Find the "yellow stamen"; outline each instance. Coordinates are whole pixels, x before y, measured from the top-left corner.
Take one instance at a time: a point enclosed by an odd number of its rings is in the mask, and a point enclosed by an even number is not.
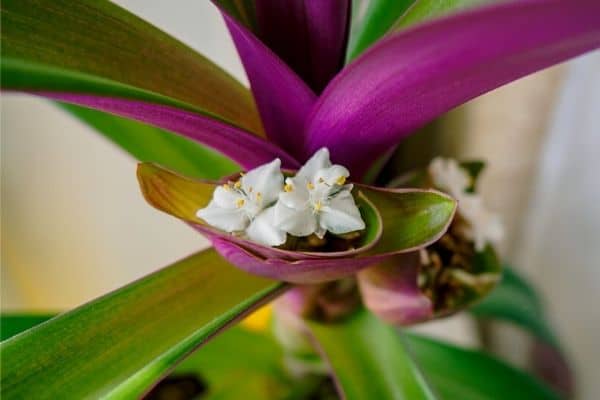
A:
[[[323,178],[319,178],[318,182],[320,183],[324,183],[324,179]]]
[[[262,194],[261,192],[257,192],[256,194],[256,198],[258,202],[262,201]]]
[[[289,184],[285,184],[284,189],[285,192],[292,192],[293,190],[293,185],[292,185],[288,183]]]
[[[239,180],[234,183],[234,188],[238,189],[241,188],[241,180],[240,182]]]
[[[315,212],[319,212],[322,208],[322,204],[321,201],[317,201],[314,205],[314,207],[313,207]]]
[[[224,183],[222,186],[223,189],[227,191],[231,190],[231,187],[229,183]]]
[[[341,176],[337,178],[336,183],[337,184],[341,186],[344,185],[345,181],[346,181],[346,177],[345,176]]]
[[[241,198],[239,199],[237,199],[235,203],[237,208],[240,208],[244,206],[245,202],[245,200]]]
[[[312,182],[308,182],[307,184],[307,188],[310,190],[313,190],[315,186],[314,185]]]
[[[239,176],[240,174],[240,177],[244,177],[245,175],[245,173],[244,172],[240,172]]]
[[[248,192],[251,193],[253,192],[253,188],[251,187],[249,187]]]

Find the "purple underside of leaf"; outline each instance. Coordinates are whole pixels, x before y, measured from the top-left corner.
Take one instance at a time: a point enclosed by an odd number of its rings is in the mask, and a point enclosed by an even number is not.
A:
[[[355,177],[361,176],[375,159],[417,128],[441,114],[477,96],[516,79],[596,48],[600,45],[600,2],[596,0],[521,0],[482,8],[433,21],[385,39],[343,70],[328,86],[318,101],[307,125],[305,156],[324,146],[329,148],[333,160],[350,168]]]
[[[270,0],[256,0],[256,14],[258,25],[258,33],[263,42],[277,54],[317,93],[321,91],[332,77],[342,68],[344,59],[350,9],[348,0],[294,0],[290,1]]]
[[[376,244],[375,242],[358,249],[335,253],[318,253],[296,252],[269,247],[222,232],[211,227],[199,224],[190,225],[210,240],[217,251],[232,264],[252,274],[293,283],[308,284],[330,281],[354,274],[359,270],[386,258],[389,254],[375,255],[359,257],[360,254],[367,251]]]
[[[316,100],[316,96],[312,91],[284,62],[245,27],[221,9],[224,19],[232,37],[249,79],[252,91],[254,95],[268,138],[293,155],[300,152],[304,144],[304,139],[302,135],[306,119]]]
[[[229,240],[219,237],[213,237],[211,240],[216,250],[228,261],[237,267],[253,274],[283,281],[301,284],[310,284],[330,281],[354,274],[355,272],[372,264],[385,256],[356,258],[332,258],[289,260],[279,258],[265,259],[257,256],[241,246]]]
[[[419,252],[413,252],[395,256],[378,265],[361,270],[357,275],[361,293],[365,306],[375,314],[387,322],[396,325],[405,325],[427,320],[433,317],[433,303],[419,290],[417,278],[420,265]]]
[[[147,123],[176,133],[210,147],[229,157],[247,170],[268,162],[280,157],[283,166],[290,168],[297,168],[299,164],[295,159],[273,144],[243,130],[206,116],[168,106],[128,99],[72,93],[46,92],[33,92],[33,94],[56,100],[92,108]]]

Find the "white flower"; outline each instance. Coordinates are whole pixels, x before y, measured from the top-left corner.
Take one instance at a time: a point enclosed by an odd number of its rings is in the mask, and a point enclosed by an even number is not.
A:
[[[446,159],[438,157],[431,161],[428,170],[435,187],[448,193],[458,200],[458,211],[465,221],[466,226],[461,227],[463,234],[469,239],[473,241],[477,251],[483,251],[487,242],[497,244],[503,237],[503,227],[498,216],[489,211],[483,203],[482,199],[478,194],[468,193],[467,190],[472,183],[471,178],[466,170],[460,166],[456,160],[452,159]]]
[[[271,246],[281,245],[286,239],[286,233],[280,229],[276,228],[273,222],[274,210],[272,204],[276,201],[283,187],[283,176],[280,170],[281,160],[277,159],[269,163],[258,167],[243,175],[240,180],[224,184],[216,188],[213,194],[213,198],[206,208],[198,210],[197,215],[210,225],[227,232],[245,232],[248,238],[254,241]]]
[[[274,221],[277,227],[295,236],[307,236],[314,233],[321,239],[327,231],[336,234],[341,234],[364,229],[365,225],[351,193],[352,185],[344,184],[350,172],[344,167],[339,165],[333,165],[329,159],[329,153],[326,148],[322,148],[300,169],[294,178],[286,178],[284,192],[280,194],[279,199],[275,206]]]
[[[437,157],[431,161],[428,170],[433,182],[434,186],[446,192],[456,198],[460,197],[467,189],[471,183],[471,178],[466,170],[462,168],[456,160]]]
[[[489,211],[484,205],[480,196],[472,194],[465,194],[458,199],[459,203],[459,212],[468,224],[463,230],[466,237],[474,242],[476,251],[483,251],[487,243],[491,243],[496,244],[502,240],[504,232],[500,218],[495,214]]]

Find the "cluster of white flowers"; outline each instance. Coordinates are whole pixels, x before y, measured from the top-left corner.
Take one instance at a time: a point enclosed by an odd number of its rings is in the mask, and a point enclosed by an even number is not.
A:
[[[284,179],[278,159],[249,171],[236,182],[229,182],[216,188],[211,201],[206,208],[198,210],[197,215],[210,225],[224,231],[242,233],[249,239],[259,243],[271,246],[282,245],[286,240],[287,234],[300,237],[316,234],[321,239],[327,231],[335,234],[342,234],[364,229],[365,225],[351,193],[352,184],[345,184],[350,172],[342,165],[332,165],[327,148],[322,148],[313,155],[293,178]]]
[[[430,175],[433,181],[434,186],[446,192],[458,200],[458,211],[468,225],[462,230],[466,237],[474,242],[477,251],[482,251],[487,243],[497,244],[503,238],[503,227],[498,216],[489,211],[484,205],[481,197],[478,194],[466,192],[473,181],[467,171],[459,165],[457,161],[453,159],[446,159],[437,157],[431,162],[428,169]]]

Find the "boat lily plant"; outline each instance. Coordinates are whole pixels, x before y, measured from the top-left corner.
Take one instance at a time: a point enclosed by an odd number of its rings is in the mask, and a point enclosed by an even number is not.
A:
[[[159,395],[148,390],[190,353],[256,309],[281,295],[276,315],[281,351],[268,333],[251,333],[236,328],[199,351],[181,365],[204,377],[199,390],[212,395],[266,398],[466,398],[449,386],[439,363],[465,367],[449,377],[483,398],[505,398],[516,386],[523,398],[554,398],[555,393],[537,380],[493,359],[404,333],[393,328],[452,314],[483,298],[500,281],[501,271],[494,247],[502,235],[501,224],[475,191],[481,163],[438,158],[387,183],[376,177],[401,140],[450,109],[513,80],[597,48],[600,44],[600,3],[596,0],[431,1],[269,0],[213,0],[229,30],[250,82],[250,91],[203,56],[109,1],[2,1],[2,90],[27,93],[53,100],[140,160],[137,173],[142,193],[151,205],[187,223],[211,241],[212,247],[3,342],[2,393],[8,398],[124,398]],[[469,386],[479,373],[482,381],[497,379],[508,392],[500,393],[485,383]],[[224,384],[240,368],[249,376],[248,382]],[[483,301],[478,315],[509,319],[509,313],[491,313]],[[243,360],[224,363],[217,351],[238,353]],[[532,331],[558,352],[554,336]],[[245,342],[263,350],[259,356],[250,354]],[[511,320],[527,327],[535,326],[515,317]]]

